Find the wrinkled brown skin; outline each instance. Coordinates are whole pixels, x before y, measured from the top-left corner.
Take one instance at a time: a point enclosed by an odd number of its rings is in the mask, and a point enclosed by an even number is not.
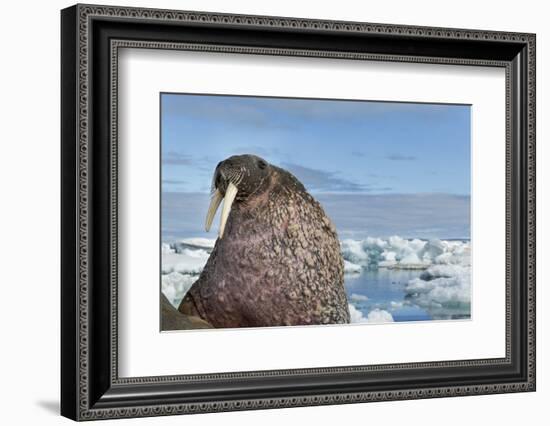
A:
[[[179,311],[188,315],[199,316],[217,328],[242,327],[279,326],[350,323],[350,316],[344,287],[343,264],[336,229],[319,204],[293,175],[282,169],[270,165],[269,176],[260,194],[251,196],[244,201],[234,203],[222,239],[218,238],[203,271],[180,304]]]

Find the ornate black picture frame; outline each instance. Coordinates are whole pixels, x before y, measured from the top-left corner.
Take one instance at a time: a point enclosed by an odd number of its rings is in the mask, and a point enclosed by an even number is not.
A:
[[[535,34],[517,33],[299,19],[85,5],[76,5],[61,12],[62,88],[61,188],[62,192],[61,373],[61,414],[75,420],[84,420],[255,409],[529,391],[535,391]],[[506,356],[502,358],[421,363],[352,366],[197,375],[124,378],[118,377],[117,338],[117,86],[117,54],[119,47],[173,49],[365,60],[502,67],[506,72],[506,206]]]

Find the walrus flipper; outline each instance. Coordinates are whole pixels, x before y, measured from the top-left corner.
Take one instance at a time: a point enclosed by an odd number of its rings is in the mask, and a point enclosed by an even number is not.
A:
[[[186,315],[176,310],[168,300],[165,295],[161,293],[161,331],[196,329],[204,329],[213,328],[212,325],[197,316],[191,315]]]
[[[194,286],[196,291],[195,284],[200,280],[197,280],[185,295],[178,307],[178,311],[183,314],[195,316],[199,317],[203,317],[200,312],[197,302],[194,301],[199,299],[196,299],[193,296],[194,291],[192,290]]]

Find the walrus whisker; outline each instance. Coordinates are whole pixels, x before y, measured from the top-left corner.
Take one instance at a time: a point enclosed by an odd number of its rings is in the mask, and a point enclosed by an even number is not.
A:
[[[237,172],[236,177],[234,180],[232,180],[236,187],[237,186],[238,186],[242,180],[244,176],[244,174],[242,170],[239,170],[239,172]]]
[[[212,195],[211,201],[207,213],[205,226],[206,232],[209,232],[215,215],[218,208],[223,198],[221,192],[217,189],[215,189]]]
[[[227,179],[230,183],[231,182],[236,185],[238,184],[242,177],[242,172],[231,170],[228,174]]]
[[[226,224],[233,202],[234,201],[238,191],[238,188],[231,182],[229,182],[228,186],[225,192],[224,204],[223,205],[220,223],[219,238],[223,238],[223,236]]]

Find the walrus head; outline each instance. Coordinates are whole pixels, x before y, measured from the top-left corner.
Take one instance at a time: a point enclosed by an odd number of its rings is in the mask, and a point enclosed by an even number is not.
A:
[[[223,237],[224,232],[228,217],[233,203],[240,202],[244,202],[251,197],[260,195],[267,189],[270,172],[271,167],[267,161],[255,155],[247,154],[232,156],[221,162],[217,166],[215,170],[212,182],[212,198],[207,213],[205,227],[207,232],[210,230],[213,219],[220,204],[224,200],[221,216],[219,234],[219,238]]]

